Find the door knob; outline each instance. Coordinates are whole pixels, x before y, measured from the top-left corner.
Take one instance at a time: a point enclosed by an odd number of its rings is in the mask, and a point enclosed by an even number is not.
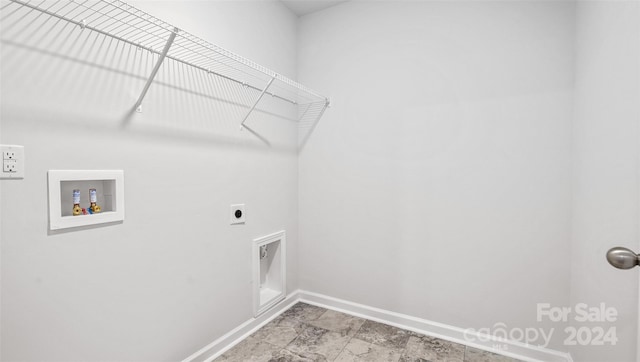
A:
[[[640,264],[640,256],[631,250],[623,247],[614,247],[609,250],[606,255],[607,260],[610,264],[616,268],[621,269],[630,269]]]

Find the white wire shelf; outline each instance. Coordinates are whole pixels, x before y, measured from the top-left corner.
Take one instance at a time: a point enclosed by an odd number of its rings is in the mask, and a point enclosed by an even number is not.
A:
[[[256,113],[269,114],[283,112],[281,104],[268,109],[273,102],[269,98],[295,109],[294,111],[285,111],[282,117],[295,120],[307,133],[300,137],[303,143],[330,103],[328,98],[280,74],[187,32],[119,0],[0,0],[0,22],[3,42],[12,42],[35,47],[50,41],[44,39],[53,33],[67,31],[87,33],[108,38],[145,52],[153,57],[154,66],[152,71],[137,76],[146,78],[146,83],[132,109],[139,109],[160,68],[168,62],[189,67],[200,76],[225,85],[232,91],[203,92],[211,98],[225,98],[228,102],[241,106],[246,113],[238,120],[238,124],[247,128],[246,122],[250,115],[254,119]],[[58,44],[56,52],[65,52],[65,44]],[[193,93],[204,93],[197,89],[189,89]],[[92,61],[99,62],[97,55]],[[244,91],[245,96],[237,96]],[[103,53],[102,58],[108,58]]]

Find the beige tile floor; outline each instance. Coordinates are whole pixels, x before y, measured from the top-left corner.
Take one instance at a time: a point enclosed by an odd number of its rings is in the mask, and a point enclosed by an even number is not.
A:
[[[321,362],[328,361],[351,362],[359,361],[376,362],[516,362],[517,360],[459,344],[419,334],[387,325],[303,303],[298,303],[215,360],[217,361],[288,362]]]

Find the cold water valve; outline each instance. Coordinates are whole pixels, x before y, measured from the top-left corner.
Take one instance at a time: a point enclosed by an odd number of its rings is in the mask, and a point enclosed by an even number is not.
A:
[[[101,208],[97,203],[97,196],[96,189],[90,189],[89,191],[90,201],[90,205],[89,209],[91,213],[99,213],[101,212]]]

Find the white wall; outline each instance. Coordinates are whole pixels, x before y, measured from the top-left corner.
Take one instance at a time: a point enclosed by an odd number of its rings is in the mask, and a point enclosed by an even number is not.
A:
[[[2,85],[1,143],[25,145],[27,164],[26,178],[21,181],[1,181],[2,307],[2,361],[128,360],[133,361],[173,361],[182,359],[252,317],[251,270],[251,239],[285,228],[288,234],[288,290],[297,289],[297,155],[279,148],[267,148],[246,132],[238,133],[239,119],[217,115],[200,98],[154,84],[140,114],[123,126],[123,117],[136,100],[144,81],[20,47],[2,43]],[[296,18],[278,2],[143,2],[136,5],[191,32],[289,76],[295,76]],[[126,192],[126,221],[122,224],[63,233],[48,233],[46,172],[50,169],[124,169]],[[107,49],[107,42],[81,44],[79,30],[69,28],[61,35],[62,53],[80,58],[84,49],[100,47],[114,67],[137,69],[140,65],[126,62],[126,56],[140,53],[125,47]],[[229,226],[229,204],[247,203],[247,225]],[[186,68],[163,68],[158,79],[193,79]],[[146,75],[153,63],[148,61],[139,72]],[[30,42],[49,35],[35,32]],[[19,34],[29,36],[29,28]]]
[[[300,282],[303,289],[464,328],[492,327],[499,321],[511,327],[560,327],[536,322],[536,304],[544,302],[562,306],[569,303],[569,280],[571,188],[571,125],[573,74],[574,4],[566,2],[350,2],[301,18],[299,25],[298,80],[331,95],[334,107],[328,111],[300,156]],[[551,347],[566,351],[559,334]]]
[[[636,361],[638,317],[638,270],[623,271],[612,268],[603,258],[608,248],[622,246],[635,250],[640,250],[638,239],[639,216],[638,209],[640,179],[638,175],[640,100],[640,4],[636,1],[591,1],[577,3],[575,115],[574,126],[573,224],[571,298],[572,304],[583,303],[595,306],[602,302],[619,312],[618,322],[597,324],[605,328],[615,327],[619,340],[616,346],[573,347],[571,351],[575,361]],[[593,328],[594,323],[579,324],[575,326]]]
[[[2,304],[2,360],[174,360],[183,358],[251,317],[250,239],[281,229],[288,230],[288,290],[304,289],[461,327],[491,327],[499,321],[510,327],[563,328],[536,322],[536,303],[544,302],[559,306],[604,301],[620,310],[627,321],[637,321],[637,273],[618,271],[604,264],[604,250],[615,245],[638,247],[637,110],[632,103],[638,99],[638,6],[627,3],[578,3],[560,2],[351,2],[300,18],[296,43],[296,18],[278,2],[205,2],[141,1],[134,4],[185,29],[280,72],[331,96],[333,103],[298,158],[282,147],[267,148],[246,133],[237,133],[237,115],[218,113],[205,101],[165,87],[152,86],[143,111],[123,126],[123,116],[136,99],[143,81],[2,43],[0,142],[26,145],[28,174],[24,181],[0,181]],[[123,224],[63,233],[47,232],[47,169],[125,169],[128,217]],[[634,360],[636,322],[621,323],[617,349],[571,349],[575,361]],[[249,223],[241,228],[228,226],[228,204],[246,202]],[[151,61],[136,71],[125,47],[116,49],[114,62],[134,74],[149,72]],[[159,81],[194,80],[184,68],[165,67],[159,75]],[[81,54],[76,32],[62,38],[69,54]],[[557,332],[551,347],[564,351],[564,334]],[[166,165],[183,164],[183,175]],[[300,247],[296,241],[299,215]]]

